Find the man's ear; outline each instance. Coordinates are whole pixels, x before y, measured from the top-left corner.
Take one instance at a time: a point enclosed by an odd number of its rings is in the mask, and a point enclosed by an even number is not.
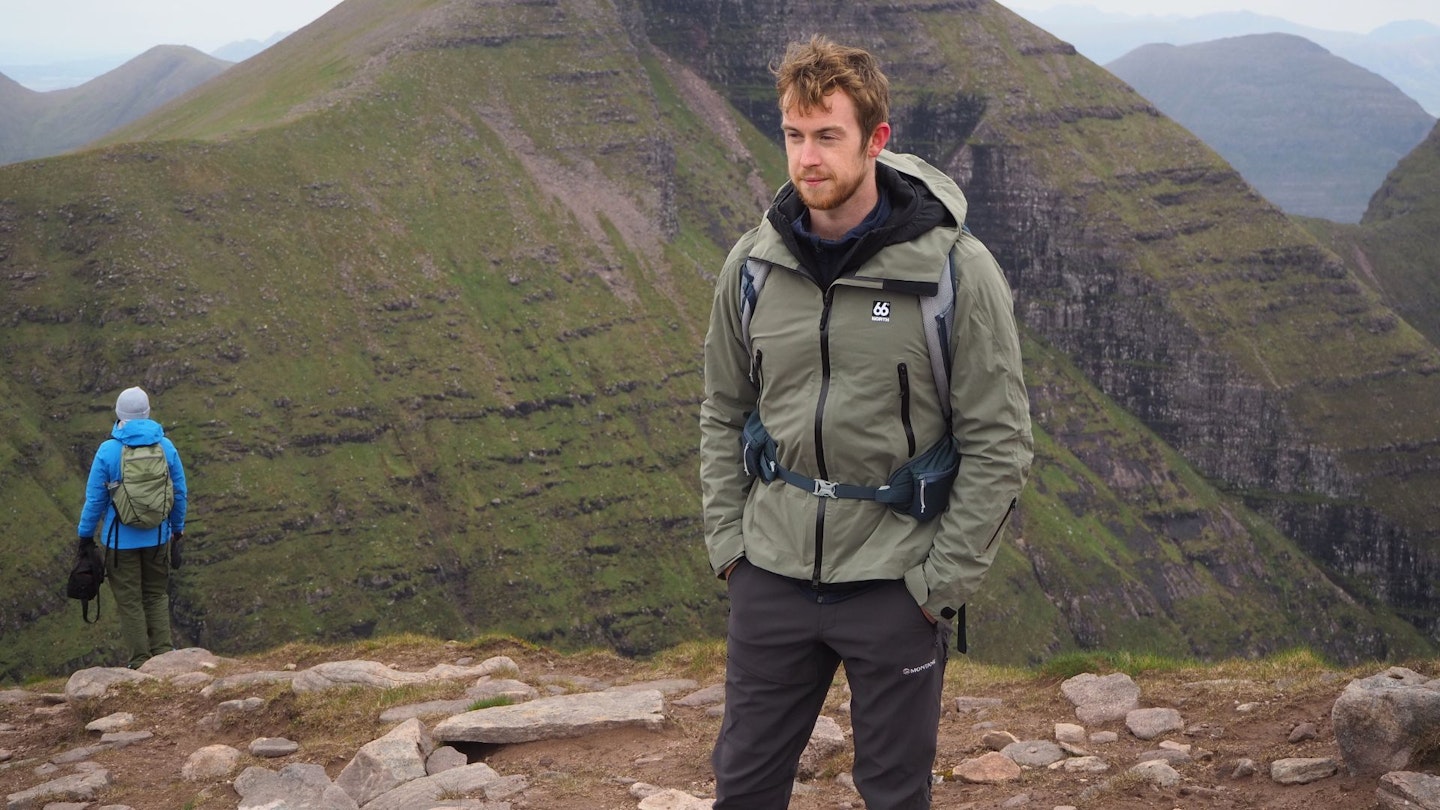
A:
[[[888,122],[881,122],[876,127],[870,137],[867,147],[866,153],[869,158],[876,158],[887,144],[891,134],[891,129]]]

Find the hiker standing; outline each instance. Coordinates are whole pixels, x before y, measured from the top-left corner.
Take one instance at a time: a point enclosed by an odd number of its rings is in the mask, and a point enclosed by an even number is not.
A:
[[[119,614],[123,641],[128,649],[128,667],[135,668],[152,656],[174,649],[169,619],[169,567],[184,529],[187,501],[185,475],[179,454],[159,423],[150,419],[149,397],[139,386],[125,389],[116,400],[116,421],[109,438],[99,446],[91,466],[78,532],[82,542],[94,540],[97,528],[101,526],[108,580]]]
[[[713,754],[718,809],[780,810],[788,805],[797,766],[839,664],[844,664],[851,693],[855,783],[869,810],[928,808],[950,624],[961,611],[990,565],[1029,471],[1033,446],[1011,290],[990,252],[964,228],[966,201],[952,179],[917,158],[888,152],[888,83],[871,54],[817,37],[792,44],[775,70],[790,181],[780,189],[761,224],[740,238],[720,273],[705,345],[705,397],[701,410],[701,476],[706,543],[712,569],[727,581],[729,601],[725,714]],[[925,327],[927,300],[947,301],[943,326]]]

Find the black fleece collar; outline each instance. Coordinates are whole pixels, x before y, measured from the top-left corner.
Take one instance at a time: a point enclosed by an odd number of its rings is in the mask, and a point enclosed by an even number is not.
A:
[[[859,236],[834,269],[834,277],[852,273],[887,246],[909,241],[938,226],[956,223],[942,202],[921,183],[883,164],[876,162],[876,178],[880,193],[886,195],[892,208],[888,221]],[[813,245],[809,240],[797,238],[793,228],[795,221],[805,214],[806,209],[791,182],[781,188],[767,214],[768,219],[792,254],[799,260],[802,269],[815,279],[821,268]],[[823,289],[829,284],[817,281]]]

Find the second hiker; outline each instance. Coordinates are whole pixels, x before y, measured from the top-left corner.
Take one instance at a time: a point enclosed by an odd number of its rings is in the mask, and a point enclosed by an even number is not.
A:
[[[92,462],[78,531],[81,541],[94,541],[98,527],[105,549],[107,579],[118,610],[123,641],[128,649],[127,665],[134,669],[149,658],[174,649],[170,627],[168,589],[172,542],[178,542],[184,530],[187,507],[187,490],[184,470],[178,452],[158,422],[151,420],[148,395],[139,387],[126,388],[117,398],[115,412],[117,420],[108,439],[99,446]]]

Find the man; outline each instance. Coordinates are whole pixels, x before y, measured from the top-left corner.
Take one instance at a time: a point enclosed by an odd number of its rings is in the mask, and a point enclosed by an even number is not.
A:
[[[158,422],[151,420],[148,394],[137,386],[122,391],[115,404],[116,421],[109,438],[99,446],[92,462],[78,532],[81,543],[93,543],[97,527],[103,526],[107,577],[117,608],[130,668],[136,668],[151,657],[174,649],[169,618],[168,584],[172,553],[184,530],[188,496],[184,471],[178,452]],[[148,467],[169,480],[150,484],[139,483],[147,468],[146,462],[138,459],[126,465],[126,448],[158,449]],[[128,514],[133,511],[150,512],[154,517],[127,517],[137,526],[121,521],[122,506]],[[123,470],[130,471],[131,480],[126,482]]]
[[[701,411],[701,473],[707,547],[712,568],[727,580],[730,600],[725,715],[712,758],[717,782],[716,810],[786,808],[798,763],[840,662],[851,690],[855,783],[870,810],[928,808],[950,623],[984,577],[1028,473],[1033,446],[1010,289],[990,253],[963,228],[966,204],[953,180],[916,158],[883,151],[889,138],[887,81],[871,54],[817,37],[791,46],[776,73],[790,181],[780,189],[763,222],[738,241],[720,274],[705,346],[705,398]],[[931,448],[961,456],[944,513],[931,519],[937,493],[916,485],[904,505],[883,502],[895,489],[881,489]],[[921,313],[923,301],[951,283],[955,288],[953,328],[946,334],[950,382],[937,384]],[[768,268],[762,294],[741,290],[757,268]],[[746,424],[752,413],[775,444],[754,439]],[[755,451],[748,466],[741,431]]]

